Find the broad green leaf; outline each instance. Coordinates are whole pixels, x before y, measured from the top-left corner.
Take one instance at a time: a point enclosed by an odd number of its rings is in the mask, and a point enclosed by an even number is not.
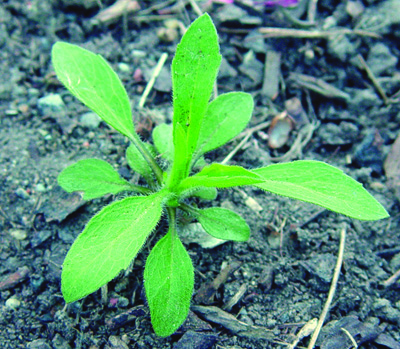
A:
[[[296,161],[288,163],[276,164],[261,168],[251,171],[263,177],[265,181],[253,185],[259,188],[277,194],[319,205],[328,209],[345,215],[354,218],[362,220],[376,220],[388,217],[388,214],[379,202],[365,190],[361,184],[345,174],[341,170],[322,162],[314,161]]]
[[[172,163],[173,158],[174,154],[173,135],[172,125],[163,123],[159,125],[154,128],[152,134],[153,142],[157,150],[161,156],[169,162]]]
[[[217,164],[211,164],[211,165],[204,167],[202,171],[193,176],[187,178],[182,181],[177,191],[183,191],[195,187],[208,187],[225,188],[237,186],[250,185],[263,182],[263,178],[256,174],[239,166],[232,166]]]
[[[250,235],[250,229],[245,220],[235,212],[224,208],[214,207],[212,208],[198,210],[195,216],[207,233],[216,238],[224,240],[241,241],[247,241]]]
[[[133,189],[130,183],[120,177],[110,164],[102,160],[96,159],[84,159],[86,160],[81,160],[63,170],[59,175],[57,179],[60,186],[67,192],[84,191],[83,200],[89,200],[100,197],[106,194],[116,194],[125,190],[131,190]]]
[[[128,164],[132,170],[138,173],[145,178],[148,183],[153,180],[153,172],[150,166],[143,156],[134,144],[131,144],[126,151],[126,157]],[[148,149],[151,155],[155,156],[155,152],[153,148],[150,144],[143,143],[144,147]]]
[[[89,221],[85,228],[72,245],[64,261],[61,278],[63,296],[66,302],[70,303],[80,299],[95,291],[118,275],[120,271],[126,269],[143,245],[147,237],[153,230],[160,219],[162,209],[161,204],[163,196],[160,192],[146,197],[129,197],[105,207]]]
[[[220,95],[208,105],[201,127],[196,152],[202,154],[221,146],[239,134],[246,126],[250,120],[252,114],[254,103],[251,95],[246,93],[238,92],[233,92]]]
[[[58,42],[53,45],[52,52],[52,62],[58,78],[72,94],[76,97],[84,104],[95,112],[108,124],[127,137],[137,137],[134,129],[129,98],[122,84],[117,75],[106,61],[100,56],[78,46],[62,42]]]
[[[150,310],[151,320],[155,333],[159,336],[165,337],[174,333],[182,324],[188,315],[194,284],[194,272],[191,260],[186,250],[177,236],[170,231],[155,245],[147,259],[144,274],[144,283],[146,295]]]
[[[172,63],[173,105],[174,109],[173,120],[173,126],[175,129],[177,122],[182,125],[187,136],[189,153],[190,156],[195,151],[202,121],[210,98],[221,60],[219,49],[217,32],[209,15],[204,14],[193,22],[183,37],[177,47],[175,56]],[[176,143],[174,140],[175,149],[176,151]]]

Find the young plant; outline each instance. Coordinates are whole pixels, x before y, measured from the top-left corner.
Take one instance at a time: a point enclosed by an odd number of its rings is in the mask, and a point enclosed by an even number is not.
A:
[[[61,172],[57,181],[67,192],[82,191],[84,199],[89,200],[108,194],[127,192],[133,194],[105,207],[91,219],[71,247],[64,261],[62,273],[62,293],[67,304],[76,301],[94,292],[117,276],[120,271],[127,268],[140,250],[148,237],[155,229],[165,210],[169,224],[168,232],[156,243],[147,259],[144,272],[144,285],[154,331],[158,336],[169,336],[177,330],[187,317],[194,284],[194,272],[191,260],[179,237],[177,223],[181,210],[197,219],[207,233],[221,240],[245,241],[249,238],[250,230],[244,219],[228,209],[215,207],[202,209],[189,205],[187,198],[196,197],[211,200],[217,196],[217,189],[249,185],[273,193],[316,204],[336,212],[361,220],[378,220],[388,216],[387,212],[360,184],[339,170],[323,162],[311,161],[297,161],[248,170],[242,167],[215,163],[204,166],[204,154],[223,145],[241,132],[250,120],[253,108],[253,99],[248,93],[236,92],[223,94],[209,102],[221,60],[216,30],[209,15],[205,14],[194,21],[181,40],[172,63],[173,101],[173,125],[161,124],[152,133],[154,146],[141,141],[134,128],[128,96],[116,74],[103,58],[77,46],[58,41],[52,48],[52,61],[58,77],[70,92],[96,113],[107,123],[132,141],[126,152],[127,163],[148,182],[143,186],[126,181],[105,161],[94,159],[81,160]],[[164,167],[157,162],[162,156]]]

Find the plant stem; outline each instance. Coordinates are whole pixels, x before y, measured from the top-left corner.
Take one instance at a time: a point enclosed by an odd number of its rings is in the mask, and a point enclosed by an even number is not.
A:
[[[198,210],[195,208],[189,205],[184,203],[180,203],[180,206],[179,207],[186,212],[193,215],[194,216],[198,215]]]
[[[171,236],[172,240],[175,238],[176,232],[176,211],[177,211],[175,207],[167,207],[168,216],[169,226],[169,231],[171,232]]]
[[[138,136],[136,134],[129,138],[136,147],[147,162],[153,171],[154,174],[157,180],[158,184],[161,184],[163,180],[163,172],[162,170],[148,150],[143,144],[140,140]]]
[[[152,193],[152,189],[151,191],[149,188],[138,185],[131,184],[131,188],[133,192],[134,191],[140,194],[149,195]]]

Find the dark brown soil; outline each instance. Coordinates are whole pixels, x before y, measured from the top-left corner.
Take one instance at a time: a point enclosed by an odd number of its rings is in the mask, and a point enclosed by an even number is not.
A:
[[[252,7],[240,1],[226,5],[213,4],[208,9],[220,35],[221,52],[225,59],[218,81],[218,93],[240,90],[253,94],[256,107],[250,128],[269,120],[285,109],[285,101],[297,96],[313,125],[313,132],[289,159],[319,159],[338,167],[362,183],[387,209],[392,217],[378,222],[359,222],[312,205],[268,194],[248,188],[221,191],[215,205],[233,208],[248,220],[253,235],[247,243],[226,243],[213,248],[201,248],[189,235],[181,233],[196,270],[195,298],[189,320],[175,335],[159,339],[153,333],[142,288],[143,265],[150,248],[164,232],[163,223],[126,273],[122,273],[104,289],[66,307],[60,291],[61,266],[69,247],[91,217],[102,207],[116,198],[111,196],[85,203],[78,194],[68,195],[57,186],[56,177],[68,165],[80,159],[95,157],[109,161],[123,176],[132,177],[125,158],[127,140],[98,120],[57,82],[50,60],[51,45],[59,40],[75,43],[104,56],[118,72],[131,98],[136,125],[143,138],[148,140],[154,125],[171,119],[170,65],[176,45],[181,36],[180,29],[172,30],[172,39],[163,41],[157,33],[165,26],[164,19],[176,19],[186,26],[198,16],[187,2],[139,1],[141,10],[116,19],[113,23],[93,24],[93,18],[99,11],[99,3],[106,9],[114,1],[44,0],[4,0],[0,5],[0,294],[0,345],[4,348],[287,348],[305,324],[320,315],[327,296],[338,251],[340,230],[344,227],[347,233],[344,261],[333,303],[317,345],[321,348],[352,348],[351,336],[363,348],[400,348],[400,285],[398,280],[388,285],[386,281],[400,268],[399,203],[387,180],[383,163],[399,132],[400,112],[399,96],[400,4],[399,0],[342,2],[326,0],[317,3],[315,26],[308,26],[306,13],[300,9],[291,15],[301,20],[297,25],[276,8]],[[229,162],[253,168],[273,163],[272,157],[284,156],[302,132],[300,128],[293,130],[284,146],[276,151],[267,145],[268,127],[255,132]],[[257,29],[266,27],[295,28],[311,32],[336,30],[335,34],[305,37],[262,38]],[[153,68],[164,51],[170,55],[162,73],[141,111],[136,107]],[[271,80],[264,82],[265,61],[271,53],[280,53],[279,69],[269,71]],[[242,139],[238,139],[207,156],[209,161],[221,161]],[[203,288],[216,279],[222,282],[211,301],[202,297]],[[308,81],[299,73],[325,81],[331,87]],[[376,81],[365,70],[360,57],[364,58]],[[299,341],[299,348],[308,346],[307,337]],[[379,82],[387,98],[376,89]],[[347,33],[336,31],[346,27]]]

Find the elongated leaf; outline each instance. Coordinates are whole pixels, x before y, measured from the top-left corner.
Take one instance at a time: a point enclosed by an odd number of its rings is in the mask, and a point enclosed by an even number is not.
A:
[[[341,170],[322,162],[314,161],[296,161],[289,163],[276,164],[251,171],[265,178],[263,183],[254,184],[259,188],[277,194],[304,201],[319,205],[333,211],[361,220],[376,220],[388,217],[388,214],[379,202],[365,190],[361,184],[345,174]]]
[[[84,192],[83,199],[88,200],[100,197],[106,194],[116,194],[122,191],[133,189],[130,183],[120,177],[117,171],[114,170],[112,166],[103,160],[95,159],[84,159],[86,160],[81,160],[63,170],[59,175],[57,179],[60,186],[67,192],[82,191]]]
[[[193,176],[187,178],[182,181],[179,187],[179,191],[181,191],[195,187],[208,187],[225,188],[246,185],[250,185],[263,182],[265,180],[260,176],[239,166],[232,166],[217,164],[211,164],[211,165],[204,167],[202,171]]]
[[[202,154],[221,146],[239,134],[246,126],[250,120],[252,114],[254,103],[250,94],[239,92],[231,92],[219,96],[209,104],[201,126],[196,152]]]
[[[163,196],[160,192],[146,197],[130,197],[113,203],[103,209],[91,219],[85,228],[72,245],[64,261],[62,272],[62,291],[65,301],[69,303],[80,299],[95,291],[115,277],[122,270],[127,268],[144,243],[147,237],[156,226],[161,216],[161,204]]]
[[[137,137],[133,124],[130,103],[126,92],[121,82],[116,74],[106,61],[99,55],[93,53],[78,46],[62,42],[56,42],[52,49],[52,62],[58,78],[72,94],[88,107],[98,114],[105,122],[127,137]]]
[[[152,324],[156,334],[163,337],[173,334],[181,325],[187,317],[194,285],[194,272],[190,257],[178,237],[168,232],[154,247],[147,259],[144,274],[144,284],[147,298],[150,310]]]
[[[221,59],[219,52],[218,38],[216,30],[209,15],[204,14],[192,23],[178,45],[172,64],[173,104],[174,109],[173,122],[174,130],[178,122],[182,125],[187,136],[188,149],[190,156],[195,151],[202,121],[208,104],[217,74]],[[174,140],[175,150],[177,152],[177,145]]]
[[[149,184],[153,179],[153,172],[150,166],[143,156],[134,144],[131,144],[126,151],[126,158],[130,168],[144,177]],[[143,143],[144,145],[155,158],[155,151],[150,144]]]
[[[197,197],[203,200],[207,200],[211,201],[216,199],[218,195],[218,192],[216,188],[212,187],[202,187],[194,192],[192,195],[192,196]]]
[[[245,220],[235,212],[224,208],[214,207],[212,208],[198,210],[195,216],[207,233],[216,238],[224,240],[241,241],[247,241],[250,235],[250,229]]]
[[[163,158],[167,160],[168,162],[172,163],[173,158],[174,154],[173,135],[172,125],[163,123],[159,125],[154,128],[152,134],[153,142],[157,150]]]
[[[187,137],[183,127],[180,123],[177,123],[173,131],[174,133],[174,158],[171,173],[169,179],[169,187],[172,188],[178,184],[182,178],[188,177],[189,167],[189,160],[190,158],[188,152]]]

